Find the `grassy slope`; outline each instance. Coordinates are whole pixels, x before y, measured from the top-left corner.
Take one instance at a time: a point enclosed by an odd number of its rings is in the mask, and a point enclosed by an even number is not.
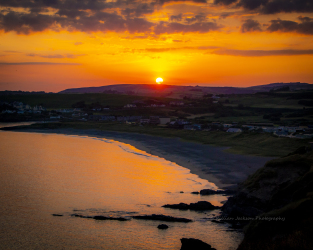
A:
[[[298,99],[289,99],[285,97],[281,96],[283,97],[277,96],[277,97],[261,95],[244,95],[240,96],[233,96],[229,98],[230,104],[228,105],[233,106],[237,106],[238,104],[242,104],[245,106],[253,107],[258,108],[275,108],[302,109],[304,105],[299,105],[298,103]]]
[[[302,146],[308,146],[308,140],[304,140],[284,138],[279,138],[269,134],[249,133],[241,133],[241,134],[221,132],[192,131],[171,129],[155,126],[136,126],[117,123],[81,122],[66,122],[62,123],[40,124],[35,124],[29,127],[40,129],[44,128],[51,129],[63,128],[86,129],[97,129],[107,131],[138,133],[147,134],[156,136],[173,137],[177,137],[189,141],[220,146],[230,147],[227,151],[235,153],[256,155],[263,156],[283,156],[293,151]]]
[[[286,185],[275,190],[274,194],[269,202],[270,207],[279,207],[260,216],[263,217],[276,217],[284,218],[284,221],[278,220],[279,221],[258,220],[252,221],[246,229],[245,238],[238,249],[243,250],[284,249],[313,249],[313,241],[312,237],[313,229],[312,225],[313,221],[312,210],[313,212],[313,151],[305,154],[297,154],[270,161],[262,168],[257,171],[254,175],[250,176],[244,184],[248,188],[254,187],[259,189],[257,182],[267,181],[271,178],[278,180],[279,176],[268,176],[264,173],[270,169],[275,172],[275,169],[281,168],[285,169],[288,166],[293,166],[294,171],[298,171],[299,167],[306,167],[307,171],[293,182],[290,182]]]

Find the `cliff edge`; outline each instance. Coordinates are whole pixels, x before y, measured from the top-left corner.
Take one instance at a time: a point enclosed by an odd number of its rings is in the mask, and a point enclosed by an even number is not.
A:
[[[302,147],[287,156],[269,161],[261,168],[239,185],[238,192],[226,202],[222,209],[223,213],[223,217],[235,224],[246,225],[244,229],[245,233],[245,238],[238,248],[238,250],[259,249],[313,249],[313,152],[310,148]]]

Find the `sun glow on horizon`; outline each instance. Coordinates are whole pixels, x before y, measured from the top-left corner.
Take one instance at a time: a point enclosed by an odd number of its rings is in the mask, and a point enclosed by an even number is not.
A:
[[[159,84],[163,83],[163,79],[159,77],[159,78],[156,79],[156,83]]]

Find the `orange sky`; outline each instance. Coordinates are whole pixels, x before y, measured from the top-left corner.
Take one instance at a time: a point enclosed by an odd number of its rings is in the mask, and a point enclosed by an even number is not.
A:
[[[69,88],[107,85],[111,84],[132,83],[154,84],[157,77],[162,77],[165,84],[215,86],[248,86],[278,82],[302,82],[313,83],[313,4],[311,0],[296,1],[286,0],[197,0],[190,1],[158,0],[135,1],[123,0],[40,0],[36,1],[13,0],[0,2],[0,90],[51,91],[56,92]]]

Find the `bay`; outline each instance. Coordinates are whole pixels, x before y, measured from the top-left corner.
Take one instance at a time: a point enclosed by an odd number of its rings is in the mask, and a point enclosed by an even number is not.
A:
[[[213,223],[209,220],[218,210],[202,213],[191,211],[179,211],[160,207],[167,204],[196,202],[202,200],[210,201],[214,205],[221,206],[226,197],[219,195],[205,197],[189,194],[193,191],[205,188],[216,188],[215,184],[191,174],[189,170],[166,160],[137,149],[130,145],[111,140],[87,137],[39,133],[7,132],[1,131],[0,136],[0,155],[1,159],[0,174],[0,224],[0,245],[2,249],[180,249],[180,238],[184,237],[201,239],[217,249],[236,249],[242,238],[242,233],[228,231],[226,226]],[[129,218],[133,215],[154,214],[161,214],[192,219],[193,223],[167,223],[170,229],[164,230],[157,229],[158,221],[140,221],[132,219],[128,221],[97,221],[90,219],[72,217],[73,212],[88,216],[100,215]],[[64,215],[61,217],[53,217],[55,213]]]

